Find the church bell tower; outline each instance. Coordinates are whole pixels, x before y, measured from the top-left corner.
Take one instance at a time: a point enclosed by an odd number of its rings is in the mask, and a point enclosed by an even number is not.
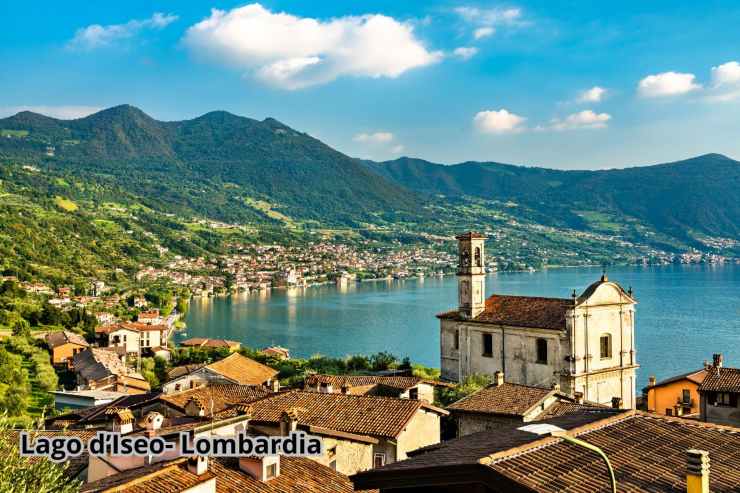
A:
[[[485,307],[485,277],[484,254],[484,245],[486,237],[479,233],[469,232],[457,236],[459,256],[457,275],[458,279],[459,313],[463,318],[472,319],[481,313]]]

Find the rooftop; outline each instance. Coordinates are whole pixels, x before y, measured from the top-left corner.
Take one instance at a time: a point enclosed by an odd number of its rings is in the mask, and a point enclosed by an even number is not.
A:
[[[453,412],[457,411],[483,414],[517,416],[523,416],[531,409],[555,391],[554,390],[509,383],[508,382],[501,385],[491,384],[449,405],[447,409]]]
[[[443,410],[426,404],[421,401],[416,400],[369,396],[297,391],[279,392],[272,396],[252,403],[252,422],[278,423],[283,412],[295,408],[299,409],[298,422],[302,424],[355,434],[394,438],[398,436],[416,413],[422,409],[441,414],[448,414]]]
[[[228,378],[242,385],[260,385],[274,378],[279,372],[276,370],[244,356],[238,353],[234,353],[221,360],[206,366],[207,368]]]
[[[67,330],[62,331],[50,332],[46,337],[46,341],[50,348],[52,349],[65,344],[75,344],[83,346],[90,346],[82,336]]]
[[[718,367],[713,367],[707,371],[707,374],[698,390],[701,392],[713,391],[714,392],[723,392],[740,393],[740,369],[736,368]]]
[[[273,393],[262,386],[254,385],[248,385],[229,384],[225,385],[209,385],[171,394],[162,394],[159,398],[163,401],[172,405],[180,410],[184,410],[185,406],[190,399],[195,398],[206,405],[206,412],[210,415],[211,405],[211,401],[213,404],[212,408],[214,413],[218,413],[235,404],[249,402],[263,398]]]
[[[635,411],[611,412],[606,418],[603,412],[562,416],[531,426],[513,426],[474,434],[424,449],[410,459],[352,476],[356,487],[387,487],[412,483],[418,487],[436,485],[434,476],[448,472],[447,481],[471,482],[471,478],[504,491],[525,489],[534,492],[591,492],[610,491],[609,477],[602,459],[592,452],[550,435],[544,424],[559,427],[572,437],[576,437],[600,448],[609,458],[614,469],[619,491],[636,492],[686,492],[686,449],[699,449],[707,451],[711,459],[710,489],[713,493],[736,492],[740,481],[740,429]]]
[[[563,330],[567,327],[565,317],[567,310],[574,308],[574,299],[568,299],[520,296],[502,295],[493,295],[486,299],[484,311],[474,318],[472,322],[508,325],[512,326]],[[461,319],[458,310],[454,310],[437,315],[442,319]]]

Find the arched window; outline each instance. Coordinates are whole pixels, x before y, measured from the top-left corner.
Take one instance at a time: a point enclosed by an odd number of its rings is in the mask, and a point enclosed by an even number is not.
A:
[[[607,359],[612,357],[612,342],[610,334],[603,334],[600,338],[600,357],[603,359]]]
[[[480,247],[476,247],[475,250],[474,256],[475,262],[475,266],[478,267],[482,267],[482,264],[481,251]]]
[[[547,364],[548,359],[548,355],[547,340],[539,337],[536,341],[537,363],[543,364]]]

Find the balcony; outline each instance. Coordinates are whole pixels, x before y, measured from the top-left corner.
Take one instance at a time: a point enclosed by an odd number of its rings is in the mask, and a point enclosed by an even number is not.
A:
[[[693,408],[695,405],[695,399],[691,398],[687,400],[685,399],[681,396],[677,397],[677,404],[684,407],[689,407]]]

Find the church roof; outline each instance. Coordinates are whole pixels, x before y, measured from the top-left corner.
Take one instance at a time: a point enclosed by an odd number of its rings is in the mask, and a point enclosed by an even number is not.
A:
[[[486,239],[487,237],[483,234],[476,232],[471,231],[456,236],[455,238],[459,240],[480,239]]]
[[[572,299],[501,295],[493,295],[485,300],[485,310],[470,321],[480,323],[560,330],[564,330],[566,326],[565,312],[575,306]],[[442,319],[462,319],[458,310],[454,310],[436,315]]]

